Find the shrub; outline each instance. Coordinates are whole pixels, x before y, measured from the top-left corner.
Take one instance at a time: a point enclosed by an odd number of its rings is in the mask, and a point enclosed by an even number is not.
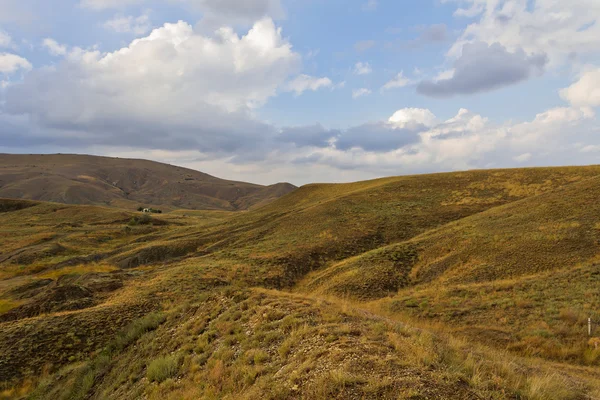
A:
[[[132,217],[132,218],[129,223],[130,226],[145,225],[151,224],[152,223],[152,219],[149,215],[145,214],[144,215]]]
[[[177,374],[179,367],[179,358],[175,355],[169,355],[171,356],[160,357],[154,360],[148,365],[147,372],[147,376],[150,381],[162,382],[169,378],[173,377]]]
[[[160,313],[154,312],[132,322],[121,331],[109,346],[109,351],[120,351],[141,337],[145,333],[155,329],[164,322],[166,318],[164,314]]]

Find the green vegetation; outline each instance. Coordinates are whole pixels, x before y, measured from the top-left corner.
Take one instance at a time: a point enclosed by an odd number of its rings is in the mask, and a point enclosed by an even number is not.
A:
[[[148,379],[152,382],[156,381],[156,382],[160,383],[166,380],[166,379],[174,377],[177,373],[178,369],[179,359],[176,355],[170,355],[172,356],[160,357],[152,361],[148,366],[147,371],[147,375]]]
[[[145,215],[131,217],[133,218],[128,223],[129,226],[146,225],[152,224],[152,218],[150,215],[144,214]]]
[[[587,334],[587,317],[600,322],[600,258],[600,167],[478,171],[390,178],[350,184],[305,186],[264,207],[244,213],[183,210],[150,216],[118,209],[33,202],[22,208],[7,200],[0,218],[0,398],[115,399],[131,398],[166,399],[377,399],[381,398],[534,399],[600,399],[600,327],[590,339]]]
[[[119,332],[114,340],[108,345],[108,352],[111,353],[119,352],[135,341],[144,334],[155,329],[166,320],[163,313],[154,312],[134,321],[126,327],[123,331]]]

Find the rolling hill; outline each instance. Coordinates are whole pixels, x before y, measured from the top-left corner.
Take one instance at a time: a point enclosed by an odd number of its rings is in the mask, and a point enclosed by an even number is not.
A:
[[[0,199],[0,398],[109,399],[139,398],[158,399],[484,399],[583,400],[600,398],[600,351],[587,334],[587,317],[600,322],[600,201],[600,166],[476,171],[396,177],[346,184],[308,184],[262,207],[242,213],[217,210],[169,212],[147,218],[124,209],[22,200]]]
[[[223,180],[197,171],[151,161],[79,155],[54,154],[50,155],[26,155],[0,154],[0,197],[35,200],[75,204],[106,205],[134,209],[141,205],[166,209],[245,210],[264,205],[295,189],[291,184],[281,183],[270,186],[264,186],[241,182]]]

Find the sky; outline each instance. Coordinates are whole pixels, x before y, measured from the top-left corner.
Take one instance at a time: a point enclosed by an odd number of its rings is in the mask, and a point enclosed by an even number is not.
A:
[[[192,168],[223,178],[266,184],[286,181],[299,185],[314,182],[347,182],[386,176],[486,168],[600,164],[600,0],[179,0],[0,0],[0,153],[77,153],[149,159]]]

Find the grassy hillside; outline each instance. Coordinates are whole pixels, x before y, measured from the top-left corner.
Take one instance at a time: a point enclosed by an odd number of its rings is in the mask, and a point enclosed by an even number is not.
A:
[[[38,381],[31,381],[30,398],[116,399],[145,397],[175,399],[302,398],[317,399],[444,398],[477,399],[481,398],[580,399],[596,396],[600,387],[597,374],[585,369],[561,370],[549,364],[515,359],[446,335],[413,328],[393,319],[382,317],[353,305],[257,289],[235,288],[207,275],[198,267],[175,267],[135,288],[135,298],[150,298],[161,307],[125,325],[87,358],[78,353],[68,365]],[[50,349],[58,354],[59,346],[53,343]],[[73,330],[71,336],[77,339],[80,333]]]
[[[67,399],[181,398],[354,399],[400,398],[515,399],[600,399],[600,352],[587,337],[586,317],[600,320],[598,242],[600,167],[479,171],[389,178],[349,184],[305,186],[263,207],[243,213],[182,210],[149,217],[113,208],[11,200],[0,200],[0,398]]]
[[[382,247],[331,266],[314,274],[304,285],[317,289],[320,285],[329,285],[321,291],[350,295],[375,297],[397,291],[400,287],[437,282],[443,284],[490,281],[498,279],[507,279],[567,267],[594,260],[600,253],[600,178],[595,177],[557,188],[551,191],[490,209],[428,231],[409,240]],[[362,287],[353,291],[351,286],[356,284],[367,270],[369,279],[375,279],[372,286],[367,280]],[[371,286],[385,290],[387,283],[389,290],[381,292],[374,291]]]
[[[600,295],[597,290],[600,274],[600,232],[599,228],[600,214],[600,178],[589,178],[545,193],[491,209],[429,231],[406,241],[382,247],[332,265],[308,275],[297,287],[299,291],[364,300],[370,300],[391,296],[395,297],[381,302],[384,310],[438,322],[442,321],[473,340],[477,340],[522,354],[582,364],[599,365],[600,352],[588,345],[587,319],[600,320]]]
[[[524,170],[482,171],[389,178],[351,184],[329,185],[307,185],[255,212],[241,215],[221,226],[216,226],[214,231],[208,234],[203,232],[201,236],[208,244],[201,248],[207,252],[223,251],[221,256],[250,264],[255,268],[263,270],[263,275],[275,287],[290,286],[307,273],[335,261],[342,260],[390,244],[409,240],[432,229],[490,209],[598,175],[600,167],[580,168],[547,168]]]
[[[123,208],[136,209],[139,205],[171,209],[244,210],[266,204],[295,189],[293,185],[283,183],[270,186],[264,186],[240,182],[223,180],[197,171],[151,161],[78,155],[24,155],[0,154],[0,197],[46,201],[73,204],[109,205]]]

